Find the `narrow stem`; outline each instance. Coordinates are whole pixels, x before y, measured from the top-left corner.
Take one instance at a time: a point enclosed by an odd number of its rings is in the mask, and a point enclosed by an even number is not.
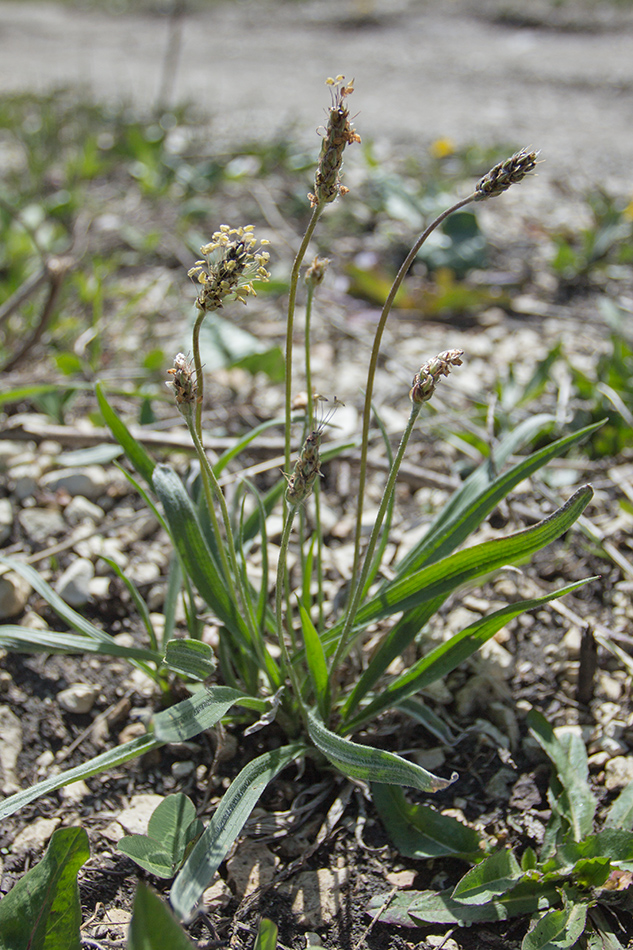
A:
[[[238,566],[237,553],[235,547],[226,500],[204,450],[202,443],[191,419],[187,419],[188,426],[201,466],[201,472],[207,506],[208,507],[227,584],[232,600],[241,604],[245,621],[249,628],[253,644],[258,642],[259,637],[252,611]],[[213,502],[212,487],[220,505],[228,549],[229,557],[227,558],[226,550]],[[237,601],[235,583],[239,594],[239,601]]]
[[[398,472],[414,426],[421,409],[422,403],[413,403],[408,421],[404,431],[395,457],[393,461],[367,548],[365,552],[362,568],[358,581],[354,582],[346,618],[332,662],[330,670],[330,678],[335,672],[338,664],[345,654],[371,566],[374,552],[379,539],[381,529],[390,500],[394,490]]]
[[[290,278],[288,308],[286,340],[285,367],[285,468],[290,471],[291,440],[292,373],[292,358],[295,310],[297,290],[300,268],[324,205],[319,203],[314,208],[300,247],[295,258]]]
[[[418,252],[431,233],[450,215],[473,201],[478,196],[476,192],[456,203],[437,217],[418,238],[398,271],[386,300],[377,326],[369,365],[364,405],[359,482],[354,555],[350,589],[356,591],[359,587],[353,582],[359,570],[362,520],[368,449],[368,442],[374,381],[383,332],[397,293]]]
[[[300,683],[290,657],[284,635],[283,612],[285,566],[292,526],[298,505],[292,503],[289,507],[281,538],[276,581],[275,604],[276,626],[282,661],[286,674],[290,678],[293,690],[301,712],[301,716],[305,721],[305,712],[302,700]]]
[[[305,320],[305,329],[304,352],[307,399],[306,412],[306,421],[304,427],[304,439],[307,435],[307,430],[312,427],[313,413],[313,396],[311,366],[311,324],[312,306],[315,288],[313,284],[309,284],[307,294]]]
[[[325,205],[322,203],[315,206],[294,262],[290,275],[285,356],[285,446],[284,455],[286,472],[290,472],[291,464],[291,424],[292,402],[292,363],[294,324],[297,291],[300,269],[318,220]],[[277,597],[281,588],[286,590],[287,615],[290,628],[292,631],[292,608],[290,598],[290,588],[288,575],[284,561],[279,560],[283,573],[278,575]],[[286,501],[284,501],[284,529],[290,516]],[[280,575],[283,579],[283,584],[278,583]]]
[[[198,315],[194,325],[192,337],[192,344],[196,376],[197,400],[195,410],[195,429],[201,444],[202,442],[202,411],[204,387],[204,379],[200,355],[199,340],[202,323],[206,315],[206,311],[201,311]]]

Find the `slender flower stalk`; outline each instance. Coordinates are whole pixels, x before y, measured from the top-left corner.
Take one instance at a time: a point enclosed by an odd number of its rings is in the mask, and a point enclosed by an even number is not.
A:
[[[354,591],[360,563],[360,548],[364,495],[366,476],[369,432],[375,376],[383,333],[397,293],[420,249],[433,231],[449,216],[472,202],[484,200],[500,195],[512,185],[521,181],[536,167],[538,152],[523,149],[501,163],[494,166],[477,184],[474,192],[454,204],[435,219],[418,238],[398,271],[383,307],[376,331],[369,364],[363,415],[363,422],[354,555],[350,591]]]
[[[229,514],[225,499],[205,452],[195,425],[194,410],[198,397],[197,377],[189,361],[181,352],[175,359],[173,368],[167,371],[173,378],[166,384],[173,390],[178,407],[188,427],[200,464],[205,499],[216,541],[226,583],[232,598],[237,603],[236,584],[240,603],[254,643],[258,640],[255,621],[243,586],[241,573],[238,568],[237,554],[235,549]],[[213,500],[212,487],[220,505],[226,536],[226,545],[223,539]]]
[[[362,568],[358,580],[354,585],[344,624],[330,668],[331,681],[339,663],[346,654],[356,616],[362,599],[373,558],[389,503],[395,488],[397,476],[414,426],[423,404],[431,398],[441,377],[448,376],[452,368],[462,364],[463,350],[453,349],[442,353],[425,363],[414,377],[409,395],[412,403],[409,419],[405,428],[386,483],[379,508],[364,557]]]

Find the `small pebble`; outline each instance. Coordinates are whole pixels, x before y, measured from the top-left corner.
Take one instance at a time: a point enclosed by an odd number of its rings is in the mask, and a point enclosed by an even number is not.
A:
[[[56,582],[55,589],[62,599],[72,607],[82,607],[88,602],[90,595],[90,583],[94,576],[94,568],[92,562],[86,559],[78,558],[70,564]]]
[[[52,818],[48,819],[40,818],[32,822],[21,832],[16,836],[11,847],[11,854],[19,856],[43,850],[53,833],[61,822],[61,818]]]
[[[43,476],[41,480],[41,486],[53,492],[63,490],[73,497],[80,495],[92,501],[97,499],[106,490],[108,483],[108,477],[104,467],[96,465],[90,465],[80,468],[68,468],[50,472]]]
[[[58,704],[65,710],[70,713],[77,714],[84,714],[90,712],[98,696],[100,691],[98,687],[92,685],[77,683],[58,693],[56,697]]]
[[[66,532],[67,526],[60,512],[54,509],[38,508],[35,507],[21,510],[18,515],[18,520],[28,539],[35,544],[44,544],[51,538]]]
[[[9,572],[0,577],[0,620],[6,620],[11,619],[19,615],[25,608],[31,592],[31,588],[27,580],[14,572]]]

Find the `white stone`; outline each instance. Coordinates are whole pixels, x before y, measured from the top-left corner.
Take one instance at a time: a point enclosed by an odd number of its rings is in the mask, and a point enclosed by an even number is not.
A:
[[[20,720],[8,706],[2,705],[0,709],[0,770],[3,779],[2,790],[5,795],[9,795],[18,790],[16,770],[18,757],[22,749],[22,726]]]
[[[94,576],[94,568],[92,562],[86,559],[78,558],[70,564],[57,581],[55,585],[55,590],[66,603],[73,607],[82,607],[88,602],[90,595],[90,583]]]
[[[18,517],[19,522],[30,541],[39,544],[44,544],[52,537],[66,532],[67,526],[60,512],[54,509],[38,508],[28,508],[19,512]]]
[[[155,794],[140,794],[132,797],[129,807],[123,810],[117,818],[118,822],[128,834],[146,834],[148,825],[149,819],[156,808],[163,800],[162,796]]]
[[[7,620],[18,616],[25,608],[31,592],[31,587],[27,580],[14,572],[9,572],[0,577],[0,620]]]
[[[92,793],[86,783],[82,780],[79,780],[59,789],[59,797],[69,804],[79,804],[85,798]]]
[[[34,852],[38,852],[44,849],[51,836],[61,822],[61,818],[53,818],[49,819],[39,818],[30,824],[21,832],[16,836],[11,847],[12,854],[19,856]]]
[[[184,778],[191,774],[195,769],[195,763],[189,759],[184,761],[177,761],[172,764],[171,769],[172,775],[176,778]]]
[[[92,501],[96,499],[106,491],[109,480],[105,470],[102,466],[90,465],[79,468],[68,468],[50,472],[43,476],[41,480],[41,485],[50,491],[54,492],[62,489],[73,497],[81,495]]]
[[[83,714],[87,713],[91,710],[100,691],[98,687],[86,684],[76,683],[58,693],[56,697],[58,703],[65,711],[75,714]]]
[[[0,501],[0,545],[4,544],[10,537],[12,529],[14,517],[13,508],[10,499],[6,498],[2,498]]]
[[[105,515],[103,509],[88,499],[81,495],[76,495],[66,507],[64,512],[64,516],[68,524],[75,526],[83,522],[90,522],[94,524],[99,524],[103,519]]]
[[[623,788],[633,780],[633,756],[616,756],[606,763],[605,768],[605,787],[609,790],[613,790]]]
[[[233,896],[230,887],[221,877],[208,888],[203,893],[202,903],[205,913],[210,913],[214,911],[219,911],[226,907],[230,902]]]

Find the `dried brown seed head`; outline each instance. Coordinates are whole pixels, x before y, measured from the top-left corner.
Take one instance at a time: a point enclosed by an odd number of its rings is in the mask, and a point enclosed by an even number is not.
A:
[[[512,185],[522,181],[525,176],[534,169],[537,163],[538,152],[522,149],[504,161],[494,166],[476,185],[476,200],[483,200],[500,195]]]

